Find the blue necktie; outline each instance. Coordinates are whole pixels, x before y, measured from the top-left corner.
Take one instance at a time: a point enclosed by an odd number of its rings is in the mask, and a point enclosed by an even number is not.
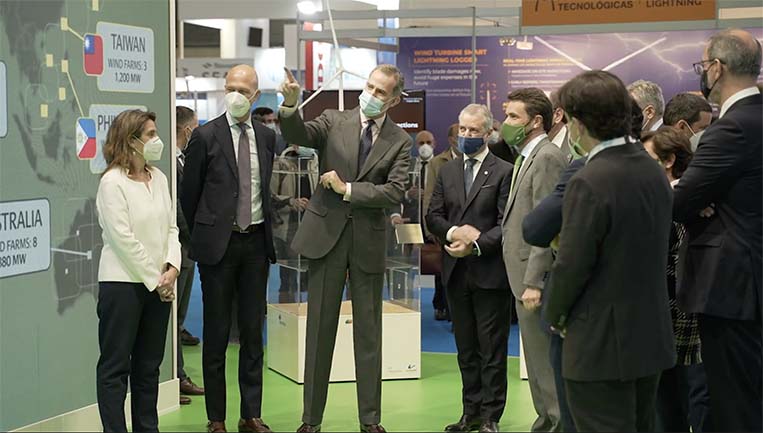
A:
[[[374,121],[368,119],[366,128],[364,129],[360,144],[360,150],[358,156],[358,171],[361,170],[371,150],[373,141],[373,132],[372,128]]]

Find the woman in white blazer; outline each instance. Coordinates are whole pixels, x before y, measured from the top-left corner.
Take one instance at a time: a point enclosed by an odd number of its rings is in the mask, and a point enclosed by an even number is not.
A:
[[[127,431],[124,409],[128,378],[130,383],[132,423],[133,431],[158,431],[157,405],[159,369],[163,357],[171,305],[175,295],[174,286],[181,264],[181,251],[167,177],[159,170],[146,162],[159,160],[164,147],[157,134],[155,113],[138,110],[128,110],[118,115],[111,124],[103,150],[108,166],[101,178],[96,200],[99,222],[103,232],[103,246],[99,266],[99,287],[98,304],[100,356],[97,367],[97,395],[104,431]]]

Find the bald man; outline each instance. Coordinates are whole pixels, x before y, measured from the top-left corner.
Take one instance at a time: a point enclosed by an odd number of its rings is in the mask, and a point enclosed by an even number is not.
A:
[[[263,351],[262,331],[266,305],[266,293],[269,265],[276,261],[271,226],[270,184],[276,134],[259,122],[251,122],[251,107],[260,95],[256,71],[249,65],[238,65],[229,70],[225,84],[225,113],[194,130],[189,143],[185,162],[181,198],[182,207],[191,232],[190,257],[198,263],[203,295],[203,377],[206,390],[207,430],[211,432],[225,431],[226,398],[225,357],[230,329],[234,293],[237,297],[237,322],[240,334],[239,368],[240,410],[239,431],[266,432],[271,430],[261,419]]]

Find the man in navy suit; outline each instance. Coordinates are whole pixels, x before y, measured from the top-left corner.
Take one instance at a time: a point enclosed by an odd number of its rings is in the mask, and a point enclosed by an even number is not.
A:
[[[443,254],[442,276],[450,306],[463,385],[462,391],[463,415],[459,421],[446,427],[449,432],[466,432],[478,429],[482,432],[498,431],[498,423],[505,407],[507,387],[506,371],[508,334],[510,325],[510,294],[506,273],[496,271],[504,266],[501,245],[501,223],[509,192],[513,166],[492,154],[486,145],[492,129],[492,115],[485,105],[472,104],[464,108],[459,116],[459,157],[444,165],[438,175],[426,218],[428,230],[439,239],[447,254]]]
[[[701,89],[705,97],[721,106],[719,119],[706,129],[699,142],[696,154],[674,191],[674,219],[685,224],[688,232],[688,248],[683,267],[683,277],[676,293],[679,305],[686,313],[698,313],[702,351],[710,397],[709,421],[705,430],[758,431],[763,430],[762,419],[761,304],[763,298],[761,277],[763,224],[763,168],[762,164],[763,130],[763,100],[756,84],[761,65],[761,45],[753,36],[743,30],[729,29],[718,33],[711,37],[700,62],[694,64],[695,70],[701,77]],[[714,206],[714,215],[709,218],[697,218],[700,210]]]

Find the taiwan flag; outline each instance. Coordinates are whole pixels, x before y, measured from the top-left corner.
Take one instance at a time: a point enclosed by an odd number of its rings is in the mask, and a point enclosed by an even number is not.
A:
[[[96,140],[96,128],[95,121],[90,118],[78,118],[76,126],[76,137],[77,157],[81,160],[90,160],[95,158],[97,149]]]
[[[93,34],[86,34],[84,37],[83,54],[84,70],[87,75],[101,75],[103,71],[103,42],[101,36]]]

